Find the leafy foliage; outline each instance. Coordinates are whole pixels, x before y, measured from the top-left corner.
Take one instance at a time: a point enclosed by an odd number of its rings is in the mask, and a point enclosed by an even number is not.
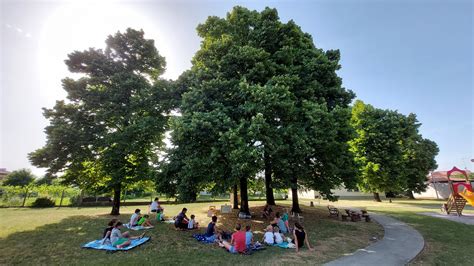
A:
[[[40,208],[53,207],[55,206],[55,202],[49,198],[44,197],[42,198],[38,198],[32,203],[32,207],[35,208]]]
[[[405,116],[395,111],[378,109],[357,100],[353,107],[351,122],[357,133],[356,137],[350,141],[351,150],[354,154],[356,163],[359,168],[359,179],[358,186],[362,191],[378,193],[383,192],[422,191],[425,186],[424,182],[429,171],[437,167],[434,158],[438,152],[437,144],[424,138],[418,132],[419,124],[415,115]]]
[[[35,179],[35,177],[29,169],[22,169],[13,171],[10,174],[9,173],[3,183],[4,186],[17,186],[24,187],[30,185]]]
[[[331,188],[344,182],[351,185],[352,159],[347,143],[353,134],[349,125],[350,113],[348,105],[354,96],[352,92],[345,90],[336,72],[339,68],[339,51],[324,51],[315,47],[311,36],[305,33],[292,21],[282,24],[275,9],[267,8],[261,12],[253,11],[240,7],[235,7],[225,18],[211,17],[197,28],[198,34],[202,39],[201,48],[194,56],[192,69],[181,76],[176,86],[182,96],[180,108],[182,116],[175,119],[172,125],[172,140],[175,147],[170,151],[163,170],[158,177],[158,190],[173,187],[170,191],[183,195],[197,192],[200,186],[211,183],[214,190],[225,191],[235,184],[246,185],[247,179],[253,179],[257,173],[263,170],[265,153],[275,168],[275,183],[285,187],[290,183],[297,185],[297,177],[306,187],[316,189],[329,196]]]
[[[68,101],[58,101],[53,109],[44,109],[44,115],[51,123],[46,128],[47,144],[29,155],[31,162],[36,166],[48,168],[48,173],[52,175],[63,173],[64,182],[91,190],[114,190],[114,201],[113,214],[119,214],[120,192],[123,187],[141,180],[149,179],[153,174],[152,162],[156,161],[157,152],[163,145],[162,141],[167,124],[168,105],[164,103],[168,82],[158,78],[165,71],[165,61],[154,46],[154,40],[144,39],[144,32],[128,29],[123,33],[119,32],[107,38],[105,50],[91,48],[83,52],[76,51],[70,54],[65,62],[71,72],[81,74],[81,79],[64,78],[63,87],[67,93]]]

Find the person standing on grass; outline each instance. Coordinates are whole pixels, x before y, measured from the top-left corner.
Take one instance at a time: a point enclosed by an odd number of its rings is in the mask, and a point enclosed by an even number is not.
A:
[[[174,223],[176,228],[179,229],[183,230],[187,229],[188,225],[188,221],[189,221],[188,217],[186,216],[187,208],[183,208],[181,212],[176,216],[175,223]]]
[[[293,237],[294,237],[292,242],[295,244],[296,248],[296,252],[299,252],[299,249],[303,247],[306,242],[306,244],[309,250],[313,250],[313,249],[310,245],[308,238],[304,229],[298,222],[295,222],[295,228],[293,232]]]
[[[128,231],[123,233],[120,231],[123,225],[119,220],[114,226],[114,227],[111,232],[110,239],[112,245],[118,248],[122,248],[126,247],[130,245],[132,239],[138,239],[143,237],[144,233],[138,237],[131,237]]]
[[[235,228],[236,232],[233,233],[231,238],[231,242],[223,241],[219,243],[219,246],[226,248],[229,252],[235,254],[240,253],[244,253],[246,249],[246,233],[243,231],[241,231],[241,224],[237,224]]]

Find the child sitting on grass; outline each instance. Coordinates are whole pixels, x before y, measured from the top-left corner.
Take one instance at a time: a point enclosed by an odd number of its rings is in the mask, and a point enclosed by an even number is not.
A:
[[[149,219],[149,215],[147,214],[140,218],[139,222],[138,220],[138,225],[141,226],[145,227],[149,227],[153,228],[153,226],[150,221]]]
[[[274,237],[273,228],[270,224],[268,227],[267,225],[266,231],[264,235],[263,241],[265,244],[272,245],[274,244]]]
[[[199,223],[198,224],[195,220],[195,215],[191,215],[190,218],[190,220],[188,222],[188,228],[189,230],[198,229]]]
[[[250,225],[246,225],[246,244],[247,250],[248,248],[249,250],[252,245],[254,240],[253,237],[253,233],[251,231],[251,227]]]
[[[126,247],[130,245],[132,239],[138,239],[143,237],[144,233],[138,237],[131,237],[128,231],[123,233],[122,234],[120,230],[123,226],[123,225],[119,220],[114,226],[111,233],[110,240],[113,246],[114,246],[118,248],[122,248]]]
[[[281,234],[280,235],[280,230],[278,226],[277,226],[273,228],[273,232],[275,244],[279,244],[283,243],[283,238]]]

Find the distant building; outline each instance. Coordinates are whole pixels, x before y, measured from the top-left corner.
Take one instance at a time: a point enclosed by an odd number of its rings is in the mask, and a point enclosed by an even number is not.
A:
[[[1,183],[10,172],[5,169],[7,168],[0,168],[0,181]]]

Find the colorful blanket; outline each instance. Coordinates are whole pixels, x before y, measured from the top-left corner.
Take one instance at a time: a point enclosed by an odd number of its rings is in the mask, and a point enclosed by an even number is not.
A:
[[[204,235],[206,234],[194,234],[191,236],[197,240],[197,241],[210,244],[210,243],[214,243],[214,241],[207,240],[209,239]]]
[[[120,249],[113,246],[109,244],[102,244],[102,239],[98,240],[95,240],[85,244],[81,247],[85,248],[94,249],[112,251],[126,251],[134,248],[145,243],[151,239],[151,237],[143,237],[143,238],[131,240],[131,244],[128,246]]]
[[[283,242],[279,244],[276,244],[272,245],[274,246],[287,249],[288,248],[295,248],[295,244],[287,242]]]
[[[125,227],[129,229],[137,231],[140,230],[152,229],[154,227],[150,227],[138,226],[130,227],[130,225],[129,224],[125,224]]]

